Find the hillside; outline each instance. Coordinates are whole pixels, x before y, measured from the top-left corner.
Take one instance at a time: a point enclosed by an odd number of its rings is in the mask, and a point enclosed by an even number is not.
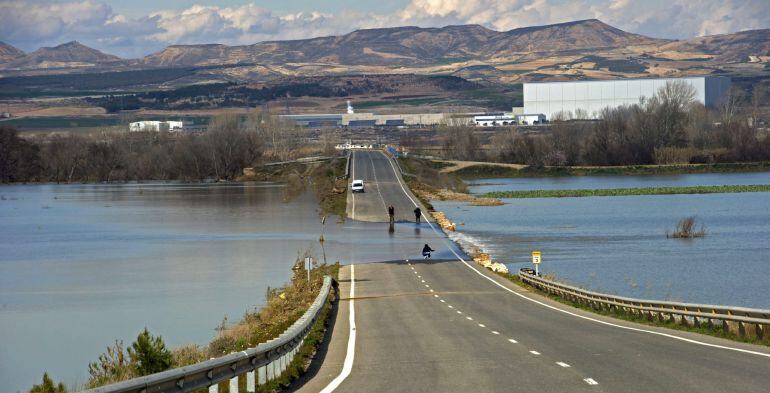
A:
[[[53,47],[43,47],[35,51],[18,58],[8,63],[5,68],[31,69],[38,68],[84,67],[91,66],[102,65],[119,62],[121,59],[116,56],[107,54],[84,45],[76,41],[72,41]]]
[[[0,40],[0,63],[7,62],[11,61],[24,56],[25,54],[24,52],[11,45],[5,43]]]
[[[183,66],[211,64],[215,62],[236,63],[248,62],[273,64],[282,63],[318,63],[352,65],[389,66],[432,65],[454,61],[495,59],[524,53],[539,52],[550,53],[588,49],[624,47],[630,45],[664,44],[668,42],[625,32],[596,20],[586,20],[552,25],[522,28],[504,32],[499,32],[475,25],[448,26],[440,28],[401,27],[359,30],[344,35],[298,40],[264,42],[246,46],[202,45],[172,46],[144,58],[143,64],[155,66]]]
[[[688,40],[678,41],[664,46],[662,49],[682,52],[695,53],[701,53],[712,55],[715,60],[727,62],[758,62],[763,56],[766,60],[770,60],[770,29],[764,29],[760,30],[752,30],[735,33],[700,37],[693,38]],[[750,58],[755,56],[755,60]]]
[[[594,19],[548,25],[527,27],[500,32],[477,25],[460,25],[437,28],[424,28],[412,26],[357,30],[344,35],[295,40],[262,42],[249,45],[231,46],[220,44],[174,45],[140,59],[124,60],[74,42],[51,48],[44,48],[10,61],[0,59],[0,68],[15,75],[69,73],[84,69],[105,72],[188,67],[194,70],[193,75],[174,81],[175,85],[224,82],[267,82],[288,78],[316,76],[407,74],[432,75],[455,75],[486,85],[519,83],[525,81],[657,77],[670,77],[717,73],[745,78],[767,78],[770,73],[770,30],[758,30],[680,40],[657,39],[624,31]]]

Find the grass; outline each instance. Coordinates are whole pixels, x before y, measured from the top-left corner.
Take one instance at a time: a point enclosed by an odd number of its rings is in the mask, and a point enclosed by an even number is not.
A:
[[[643,165],[621,166],[589,167],[527,167],[520,169],[490,165],[473,165],[453,172],[464,179],[495,178],[558,177],[566,176],[627,175],[656,175],[710,173],[729,173],[770,171],[770,162],[753,162],[749,163],[686,164],[682,165]]]
[[[651,321],[644,316],[639,314],[634,314],[615,308],[611,310],[603,309],[597,309],[587,305],[562,298],[562,297],[545,292],[522,281],[517,274],[505,273],[497,273],[497,274],[518,285],[560,303],[597,314],[651,326],[663,327],[671,329],[696,333],[743,342],[767,346],[770,346],[770,337],[763,339],[752,337],[741,337],[733,333],[724,330],[721,325],[715,325],[713,328],[708,326],[705,322],[697,326],[682,325],[671,319],[661,321],[656,319]]]
[[[575,197],[618,196],[659,195],[686,194],[734,193],[757,192],[770,192],[770,185],[720,185],[718,186],[700,186],[666,187],[628,188],[598,189],[579,189],[557,190],[535,190],[513,191],[505,191],[491,192],[483,194],[480,196],[492,198],[552,198]]]

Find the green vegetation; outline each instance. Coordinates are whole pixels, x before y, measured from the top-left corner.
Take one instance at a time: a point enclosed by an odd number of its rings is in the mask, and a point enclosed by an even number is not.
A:
[[[474,165],[452,172],[464,179],[495,178],[551,177],[568,176],[597,176],[606,175],[613,176],[636,175],[662,175],[706,173],[729,173],[770,171],[770,162],[747,162],[743,163],[688,164],[684,165],[640,165],[618,166],[588,167],[547,167],[529,166],[521,169],[492,165]]]
[[[90,378],[86,385],[89,388],[96,387],[154,373],[170,369],[174,363],[172,352],[167,349],[163,340],[160,336],[155,337],[145,328],[138,336],[136,340],[126,352],[121,341],[116,340],[114,345],[107,348],[106,352],[100,355],[98,361],[89,364],[89,370]]]
[[[57,384],[51,379],[47,373],[44,373],[42,383],[34,385],[29,391],[29,393],[68,393],[68,391],[64,384],[60,382]]]
[[[696,326],[685,325],[678,323],[672,318],[668,318],[663,320],[657,319],[650,320],[648,317],[637,313],[630,313],[616,307],[611,309],[603,308],[597,308],[567,299],[545,292],[522,281],[517,274],[505,273],[497,273],[497,274],[522,287],[533,291],[554,301],[580,309],[602,315],[651,326],[656,326],[708,335],[721,338],[761,345],[770,346],[770,337],[765,337],[763,340],[755,337],[742,337],[726,330],[720,325],[709,326],[705,321]]]
[[[172,363],[172,357],[171,353],[166,347],[164,342],[160,336],[155,337],[151,335],[146,327],[139,335],[128,352],[136,359],[136,366],[137,372],[141,375],[147,375],[163,371],[169,369]]]
[[[551,198],[574,197],[619,196],[654,195],[691,194],[728,193],[761,192],[770,192],[770,185],[721,185],[719,186],[700,186],[666,187],[628,188],[602,189],[582,189],[560,190],[535,190],[490,192],[482,195],[483,197],[496,198]]]

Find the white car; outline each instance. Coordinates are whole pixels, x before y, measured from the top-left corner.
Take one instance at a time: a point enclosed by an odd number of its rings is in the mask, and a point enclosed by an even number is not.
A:
[[[364,192],[364,184],[363,180],[353,180],[351,188],[352,192]]]

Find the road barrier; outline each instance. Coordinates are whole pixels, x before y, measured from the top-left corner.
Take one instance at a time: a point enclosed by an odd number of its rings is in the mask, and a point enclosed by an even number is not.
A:
[[[698,327],[705,325],[712,329],[720,328],[724,331],[734,334],[742,338],[755,338],[761,340],[770,339],[770,310],[661,301],[637,299],[610,295],[589,291],[543,278],[535,275],[532,269],[521,269],[518,274],[519,278],[524,282],[547,293],[558,296],[566,300],[591,307],[595,309],[644,317],[650,321],[671,322],[677,323],[685,326]]]
[[[245,377],[246,392],[255,392],[257,384],[263,384],[279,377],[292,361],[310,330],[321,314],[332,287],[337,288],[337,283],[330,276],[326,276],[319,294],[304,315],[277,338],[249,349],[198,363],[89,390],[85,393],[134,393],[167,392],[188,392],[207,388],[210,393],[216,393],[220,382],[229,381],[229,393],[238,393],[239,379]]]

